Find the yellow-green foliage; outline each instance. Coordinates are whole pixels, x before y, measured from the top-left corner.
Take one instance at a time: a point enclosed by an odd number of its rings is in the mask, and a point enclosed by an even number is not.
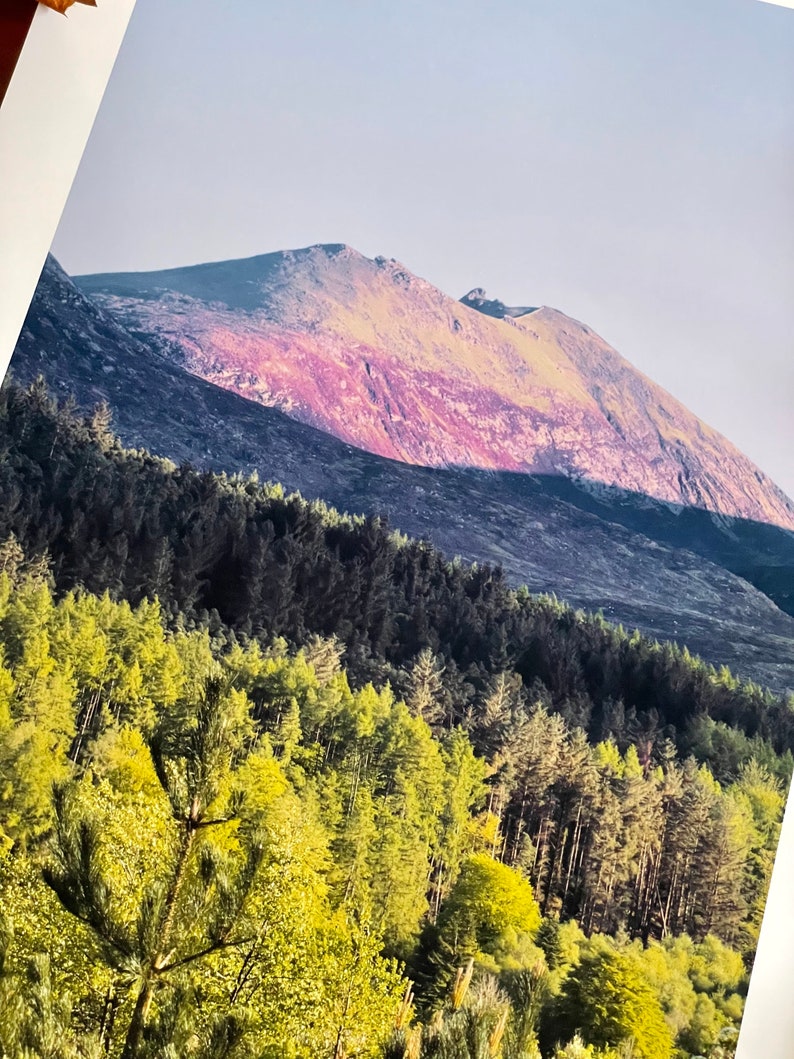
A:
[[[464,861],[460,873],[442,910],[438,925],[441,937],[459,956],[501,957],[502,966],[531,964],[537,961],[540,952],[530,943],[542,920],[529,882],[516,871],[484,854],[474,854]]]
[[[142,733],[152,730],[159,709],[174,705],[186,685],[187,672],[179,653],[181,649],[189,659],[195,637],[165,637],[158,604],[144,602],[137,609],[102,598],[72,592],[56,604],[47,585],[40,580],[30,580],[13,587],[7,573],[0,575],[0,826],[8,837],[25,843],[46,831],[51,821],[51,787],[69,774],[69,756],[76,760],[107,725],[123,723],[135,725]]]
[[[538,1059],[539,1026],[549,1039],[543,1057],[611,1059],[629,1039],[638,1058],[666,1059],[675,1043],[683,1055],[705,1052],[731,1032],[741,1015],[745,974],[741,956],[711,934],[697,943],[684,936],[643,945],[585,933],[573,922],[542,921],[532,885],[521,869],[538,858],[529,846],[511,868],[497,859],[507,842],[498,770],[476,754],[466,730],[433,728],[386,685],[350,688],[338,640],[313,637],[301,650],[236,641],[220,652],[205,631],[166,631],[157,602],[130,605],[76,591],[55,599],[42,568],[23,573],[0,557],[0,1054],[59,1059],[144,1059],[167,1054],[267,1059],[378,1059],[399,1015],[405,1048],[459,1048],[448,1055],[468,1059],[482,1046],[503,1059]],[[634,746],[621,753],[611,738],[594,747],[540,705],[522,718],[520,766],[528,795],[542,797],[573,772],[598,811],[591,833],[617,865],[641,857],[652,829],[632,835],[618,817],[618,798],[657,805],[685,781],[694,804],[721,837],[722,858],[709,878],[725,886],[739,869],[753,916],[741,941],[751,943],[771,865],[783,800],[778,782],[752,760],[732,783],[719,784],[706,767],[645,771]],[[426,985],[425,1004],[441,1003],[466,959],[473,959],[469,998],[437,1027],[412,1025],[402,958]],[[503,680],[502,699],[490,702],[494,723],[505,721],[498,708],[511,690]],[[570,811],[571,836],[588,809],[583,802]],[[229,1052],[216,1051],[221,1040],[237,1042]]]
[[[132,607],[74,593],[57,603],[41,579],[16,586],[0,574],[0,760],[3,764],[0,818],[7,849],[0,866],[0,892],[4,917],[0,988],[0,1044],[5,1055],[36,1044],[29,1035],[35,1022],[61,1040],[59,1056],[92,1049],[103,1032],[111,1055],[147,1055],[158,1039],[183,1054],[221,1033],[241,1033],[256,1054],[303,1059],[340,1050],[373,1058],[392,1027],[404,985],[395,965],[381,956],[382,929],[331,900],[329,836],[311,798],[302,801],[285,771],[291,757],[284,741],[277,761],[268,738],[256,735],[252,697],[267,679],[280,682],[279,693],[310,714],[348,711],[362,737],[395,707],[392,696],[350,692],[342,675],[331,688],[320,688],[306,659],[237,648],[219,666],[203,633],[166,635],[156,603]],[[46,1018],[24,1008],[25,992],[38,1004],[48,1003]],[[299,715],[291,733],[293,751],[303,740]]]
[[[565,1041],[579,1031],[585,1043],[598,1048],[614,1048],[631,1041],[637,1059],[670,1059],[673,1052],[673,1036],[665,1021],[660,1004],[647,982],[628,958],[604,946],[601,951],[588,953],[571,971],[565,981],[558,1001],[554,1028],[558,1037]]]

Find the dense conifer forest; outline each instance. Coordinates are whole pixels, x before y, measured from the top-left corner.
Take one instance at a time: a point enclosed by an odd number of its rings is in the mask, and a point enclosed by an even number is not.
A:
[[[51,401],[43,381],[24,391],[6,385],[0,397],[0,1054],[10,1059],[181,1056],[275,1059],[527,1059],[725,1057],[732,1055],[779,828],[794,739],[791,704],[689,655],[507,584],[498,569],[465,566],[373,519],[348,516],[253,480],[205,474],[118,446],[104,408],[85,418]]]

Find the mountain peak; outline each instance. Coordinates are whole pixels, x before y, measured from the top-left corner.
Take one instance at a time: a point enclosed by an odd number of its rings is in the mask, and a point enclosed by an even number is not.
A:
[[[138,335],[149,335],[168,356],[198,376],[380,456],[432,467],[460,466],[534,474],[554,474],[637,492],[668,502],[794,528],[794,505],[729,442],[632,366],[587,326],[553,309],[506,305],[477,286],[457,302],[395,260],[381,256],[371,260],[344,243],[322,244],[250,258],[153,273],[82,277],[77,284]]]

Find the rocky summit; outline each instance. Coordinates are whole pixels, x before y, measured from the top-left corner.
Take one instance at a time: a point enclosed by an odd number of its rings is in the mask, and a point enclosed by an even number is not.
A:
[[[380,257],[370,260],[346,245],[334,244],[159,272],[78,277],[77,285],[135,334],[155,344],[162,354],[196,376],[325,431],[371,453],[426,467],[460,467],[562,476],[717,513],[794,528],[794,507],[789,499],[733,445],[631,365],[587,326],[550,307],[510,309],[476,289],[458,302],[394,260]]]

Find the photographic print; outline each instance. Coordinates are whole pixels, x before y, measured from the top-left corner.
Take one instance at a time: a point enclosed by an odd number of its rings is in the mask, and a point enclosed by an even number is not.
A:
[[[206,0],[140,0],[0,394],[0,1046],[7,1057],[311,1059],[730,1059],[736,1048],[794,761],[794,502],[790,293],[794,275],[794,20],[790,12],[752,0],[450,3],[214,4]]]

